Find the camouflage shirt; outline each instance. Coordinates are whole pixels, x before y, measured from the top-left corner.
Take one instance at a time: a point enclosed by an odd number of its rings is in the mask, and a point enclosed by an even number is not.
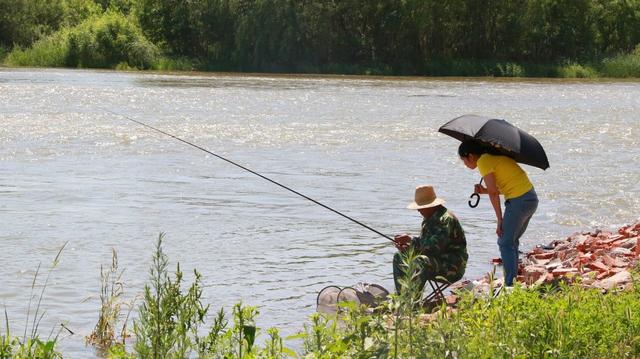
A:
[[[419,253],[428,257],[431,269],[436,274],[444,277],[452,281],[459,280],[463,275],[465,270],[468,257],[466,246],[466,240],[464,232],[457,218],[450,212],[446,208],[442,206],[431,217],[423,219],[421,233],[419,237],[414,237],[412,241],[412,245]]]

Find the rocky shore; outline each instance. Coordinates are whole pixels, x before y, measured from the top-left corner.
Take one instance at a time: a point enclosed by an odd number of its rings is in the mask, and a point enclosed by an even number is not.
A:
[[[546,245],[540,245],[524,255],[519,266],[519,273],[517,280],[521,285],[526,287],[562,281],[592,288],[598,288],[604,291],[627,289],[632,283],[631,271],[637,264],[640,257],[640,247],[637,242],[640,235],[640,220],[636,223],[619,228],[617,232],[597,230],[589,232],[575,233],[562,240],[555,240]],[[455,304],[457,300],[456,291],[463,289],[471,290],[480,295],[487,295],[493,289],[502,287],[502,281],[497,274],[494,279],[489,274],[478,280],[464,280],[451,286],[451,293],[446,299],[449,304]],[[498,264],[500,259],[494,259],[494,263]]]

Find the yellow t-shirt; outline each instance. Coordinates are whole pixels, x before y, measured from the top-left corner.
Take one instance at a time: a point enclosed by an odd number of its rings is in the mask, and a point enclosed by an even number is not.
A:
[[[509,199],[518,197],[524,194],[534,188],[527,175],[517,163],[512,158],[505,156],[486,154],[481,155],[477,162],[477,166],[480,173],[483,177],[488,174],[493,173],[495,177],[496,184],[500,192],[504,195],[505,199]]]

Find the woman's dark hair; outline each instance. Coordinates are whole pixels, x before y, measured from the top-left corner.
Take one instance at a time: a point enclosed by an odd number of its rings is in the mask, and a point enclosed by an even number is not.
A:
[[[472,140],[466,140],[468,141],[463,141],[460,145],[458,149],[458,153],[460,157],[466,157],[470,154],[480,155],[487,152],[487,149],[483,145],[476,141]]]

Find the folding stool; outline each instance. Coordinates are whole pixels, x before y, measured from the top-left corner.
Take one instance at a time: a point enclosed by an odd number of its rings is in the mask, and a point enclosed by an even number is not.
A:
[[[426,282],[428,283],[432,290],[428,295],[423,298],[422,302],[425,304],[442,300],[445,300],[444,292],[452,283],[446,281],[442,281],[434,279],[428,279]]]

